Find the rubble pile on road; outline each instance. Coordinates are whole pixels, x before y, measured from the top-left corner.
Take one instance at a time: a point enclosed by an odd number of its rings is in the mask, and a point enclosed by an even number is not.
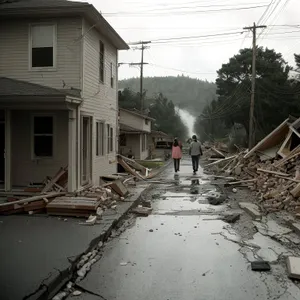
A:
[[[226,153],[214,146],[204,147],[206,157],[210,156],[209,161],[206,167],[217,173],[225,173],[227,177],[230,175],[236,177],[235,181],[228,183],[229,186],[246,186],[256,193],[258,201],[263,211],[272,212],[284,210],[298,214],[300,213],[300,134],[297,129],[300,128],[300,119],[292,120],[290,118],[285,121],[249,151],[247,150],[240,150],[233,154]],[[216,157],[216,150],[221,153],[217,160]]]

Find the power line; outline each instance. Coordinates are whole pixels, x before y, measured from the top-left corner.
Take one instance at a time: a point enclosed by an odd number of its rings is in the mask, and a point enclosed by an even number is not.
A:
[[[105,16],[116,17],[149,17],[153,16],[154,17],[170,15],[169,16],[185,15],[203,13],[207,13],[235,11],[246,10],[261,8],[268,6],[266,5],[256,5],[258,6],[239,7],[231,8],[217,9],[201,10],[185,11],[171,12],[173,13],[168,12],[156,13],[151,13],[131,12],[123,12],[107,13],[103,13],[101,14]]]

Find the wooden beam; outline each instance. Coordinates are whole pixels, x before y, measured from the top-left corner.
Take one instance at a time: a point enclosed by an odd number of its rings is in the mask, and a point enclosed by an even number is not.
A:
[[[283,176],[287,177],[291,175],[288,174],[279,172],[268,170],[263,169],[259,168],[257,168],[258,173],[259,172],[262,172],[271,174],[276,175]]]
[[[206,166],[210,166],[218,164],[222,162],[224,162],[235,158],[239,155],[235,155],[233,156],[227,157],[223,159],[221,159],[219,160],[206,165]]]
[[[65,195],[67,193],[63,192],[52,192],[54,193],[44,194],[27,198],[15,201],[10,202],[0,203],[0,207],[3,207],[16,204],[21,204],[28,203],[44,199],[45,198],[53,198],[59,196]]]

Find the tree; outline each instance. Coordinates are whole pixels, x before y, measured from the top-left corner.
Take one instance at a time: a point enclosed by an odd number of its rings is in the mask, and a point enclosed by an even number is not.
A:
[[[291,67],[284,61],[281,54],[269,49],[257,48],[256,74],[255,111],[254,111],[256,130],[267,132],[274,128],[293,111],[299,110],[299,105],[288,76]],[[231,127],[237,123],[242,124],[249,135],[249,109],[251,90],[251,85],[252,49],[242,49],[217,71],[218,77],[216,81],[217,87],[217,94],[219,95],[216,107],[210,116],[211,119],[222,120],[227,127]]]
[[[187,137],[187,129],[180,117],[176,111],[175,107],[172,101],[169,100],[160,93],[154,100],[152,104],[149,108],[151,116],[155,119],[154,126],[155,129],[167,133],[172,136],[177,137],[183,140]]]
[[[172,136],[176,136],[182,139],[185,139],[187,135],[187,129],[180,117],[177,113],[174,105],[172,101],[168,100],[164,95],[160,93],[154,98],[148,98],[144,94],[145,103],[145,107],[150,113],[150,114],[155,120],[153,124],[153,129],[157,130],[162,131]],[[134,92],[128,88],[119,92],[119,105],[121,108],[132,109],[140,109],[141,105],[139,93]]]

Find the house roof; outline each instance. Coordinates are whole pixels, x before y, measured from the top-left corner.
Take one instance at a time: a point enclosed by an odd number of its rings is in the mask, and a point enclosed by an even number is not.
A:
[[[158,131],[152,130],[151,133],[153,135],[165,137],[170,137],[167,133],[160,131]]]
[[[45,96],[62,97],[69,96],[79,98],[81,98],[79,90],[69,89],[60,90],[45,86],[24,81],[14,79],[5,77],[0,77],[0,97],[13,96]]]
[[[121,108],[120,107],[120,111],[128,112],[128,113],[139,116],[139,117],[150,120],[154,121],[156,120],[148,116],[143,114],[137,110],[136,109],[132,110]]]
[[[123,123],[119,123],[120,129],[121,132],[126,133],[149,133],[149,132],[137,129],[127,125]]]
[[[102,34],[108,38],[117,49],[122,50],[127,50],[130,48],[127,44],[104,18],[100,12],[91,4],[87,2],[79,2],[64,0],[0,0],[0,19],[20,18],[26,16],[35,16],[39,18],[52,16],[83,16]]]

